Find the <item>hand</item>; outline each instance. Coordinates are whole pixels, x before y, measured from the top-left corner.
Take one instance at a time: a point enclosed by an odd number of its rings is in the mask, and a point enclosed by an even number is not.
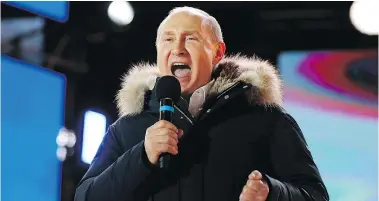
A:
[[[267,184],[263,179],[262,175],[259,171],[255,170],[249,175],[247,183],[244,187],[241,194],[240,195],[240,201],[264,201],[267,199],[269,192],[269,188]]]
[[[159,156],[163,153],[169,153],[175,155],[178,153],[178,149],[177,145],[178,143],[178,135],[181,136],[183,135],[183,131],[176,128],[173,124],[169,122],[164,120],[160,120],[146,130],[146,134],[144,144],[146,153],[149,160],[152,164],[157,164]]]

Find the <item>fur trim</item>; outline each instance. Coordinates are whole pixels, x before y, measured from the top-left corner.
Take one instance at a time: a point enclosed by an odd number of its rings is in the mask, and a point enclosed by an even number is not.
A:
[[[251,84],[253,86],[247,95],[248,100],[252,103],[259,103],[268,106],[282,106],[283,102],[282,82],[275,67],[271,65],[268,61],[264,61],[256,57],[250,57],[237,55],[235,56],[225,57],[218,65],[215,71],[216,76],[213,78],[215,79],[209,90],[209,94],[219,94],[238,81],[240,81]],[[121,87],[116,97],[117,105],[120,116],[134,115],[142,112],[144,104],[145,92],[153,89],[156,80],[159,75],[158,69],[154,63],[154,65],[141,63],[133,66],[129,72],[123,76]]]

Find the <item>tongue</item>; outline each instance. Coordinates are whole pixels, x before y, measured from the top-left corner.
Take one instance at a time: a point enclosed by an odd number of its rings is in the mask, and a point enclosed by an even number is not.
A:
[[[176,77],[181,78],[185,77],[190,75],[191,71],[190,69],[176,69],[174,73]]]

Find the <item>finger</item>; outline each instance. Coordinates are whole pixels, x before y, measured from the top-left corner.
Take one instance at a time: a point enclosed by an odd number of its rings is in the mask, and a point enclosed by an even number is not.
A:
[[[265,201],[266,200],[266,196],[264,196],[256,195],[253,200],[256,201]]]
[[[172,130],[176,133],[178,133],[179,132],[177,128],[171,123],[165,120],[161,120],[159,121],[152,126],[152,130],[154,130],[160,128],[166,128]]]
[[[178,149],[175,147],[168,144],[159,143],[157,144],[159,152],[162,153],[169,153],[175,155],[178,153]]]
[[[240,201],[250,201],[254,200],[251,196],[245,193],[241,193],[240,197],[239,198]]]
[[[249,179],[260,180],[264,177],[262,175],[259,171],[255,170],[249,175]]]
[[[179,134],[178,132],[179,137],[182,137],[184,135],[184,131],[181,129],[179,129]]]
[[[243,192],[245,192],[250,195],[257,194],[258,192],[256,189],[252,188],[249,186],[245,185],[243,189]]]
[[[168,144],[172,146],[177,146],[178,142],[178,139],[176,135],[168,134],[170,135],[165,134],[167,135],[159,135],[155,136],[155,140],[154,141],[158,143],[163,143],[164,145],[164,143]]]
[[[160,120],[156,122],[146,130],[150,131],[148,132],[152,132],[153,130],[157,130],[157,129],[166,127],[166,125],[171,124],[171,123],[165,120]]]
[[[247,198],[245,195],[241,194],[239,198],[239,201],[251,201],[252,199]]]
[[[264,198],[268,196],[269,192],[269,190],[268,186],[265,185],[265,186],[260,189],[257,194],[258,198],[260,196]]]
[[[240,200],[246,201],[244,200],[249,201],[254,200],[254,198],[257,194],[258,193],[247,186],[245,184],[245,187],[244,187],[240,196]]]
[[[266,187],[262,181],[260,180],[248,180],[247,185],[249,188],[253,189],[258,192],[265,188]]]
[[[173,137],[177,139],[178,138],[178,134],[171,130],[166,128],[160,128],[156,130],[155,129],[156,136],[169,136]]]

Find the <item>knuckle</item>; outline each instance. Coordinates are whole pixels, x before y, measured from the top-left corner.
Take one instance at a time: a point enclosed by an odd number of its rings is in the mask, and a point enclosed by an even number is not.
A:
[[[169,130],[168,129],[167,133],[169,136],[174,137],[173,133],[175,133],[173,131]]]
[[[174,148],[170,146],[169,147],[168,149],[172,152],[174,151]]]
[[[170,137],[169,136],[165,136],[165,141],[166,143],[170,143]]]
[[[160,122],[160,126],[165,127],[166,127],[167,123],[166,121],[162,120]]]

